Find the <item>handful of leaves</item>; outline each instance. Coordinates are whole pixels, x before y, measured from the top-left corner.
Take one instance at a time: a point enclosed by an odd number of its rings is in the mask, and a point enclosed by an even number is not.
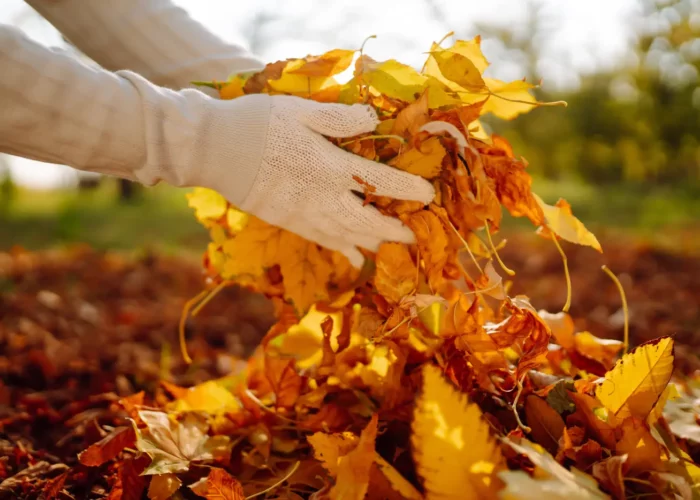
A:
[[[211,83],[226,100],[252,93],[288,94],[325,102],[369,103],[382,119],[375,132],[337,142],[339,148],[426,178],[434,184],[437,196],[429,206],[374,196],[373,187],[357,177],[358,191],[384,214],[400,218],[416,234],[416,245],[385,243],[359,273],[340,255],[242,212],[212,190],[196,189],[188,196],[199,220],[212,232],[204,262],[212,287],[189,303],[195,314],[220,288],[234,282],[268,295],[276,306],[278,319],[243,372],[185,390],[166,383],[161,412],[143,409],[143,396],[123,402],[132,415],[133,429],[129,439],[152,460],[139,466],[151,479],[149,498],[164,498],[185,484],[205,498],[423,499],[550,498],[584,499],[647,496],[691,498],[699,470],[688,458],[685,446],[670,430],[662,414],[666,400],[673,397],[673,340],[663,337],[615,360],[627,343],[599,339],[587,332],[576,332],[569,314],[540,312],[523,296],[509,297],[506,276],[514,275],[500,260],[493,236],[500,228],[503,208],[515,217],[528,217],[540,234],[558,246],[561,239],[602,250],[595,237],[575,218],[565,200],[549,206],[533,193],[525,159],[516,157],[505,138],[486,134],[478,121],[486,112],[507,120],[541,105],[529,92],[534,86],[524,81],[507,83],[482,76],[488,64],[477,38],[445,48],[434,43],[421,72],[393,60],[378,62],[359,52],[352,79],[341,85],[333,77],[351,66],[357,51],[334,50],[320,56],[277,62],[254,74],[236,76],[226,83]],[[216,466],[208,470],[191,466],[203,463]]]

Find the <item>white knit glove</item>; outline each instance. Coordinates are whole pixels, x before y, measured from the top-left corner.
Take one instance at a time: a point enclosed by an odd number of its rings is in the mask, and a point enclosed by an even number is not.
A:
[[[356,176],[375,187],[377,195],[429,203],[435,195],[432,185],[424,179],[339,149],[323,136],[345,138],[372,131],[379,122],[373,109],[363,105],[325,104],[290,96],[249,95],[228,102],[236,109],[230,112],[240,120],[246,116],[263,116],[269,112],[268,125],[262,136],[230,137],[231,141],[259,141],[262,146],[260,163],[256,165],[250,165],[250,155],[246,154],[243,163],[237,164],[236,157],[232,158],[234,169],[224,172],[213,165],[205,175],[210,181],[208,186],[217,190],[238,207],[272,224],[289,230],[323,246],[343,253],[355,267],[361,267],[364,259],[357,246],[376,252],[383,241],[415,242],[412,231],[395,218],[382,215],[376,208],[364,204],[351,190],[362,192],[364,188],[352,178]]]

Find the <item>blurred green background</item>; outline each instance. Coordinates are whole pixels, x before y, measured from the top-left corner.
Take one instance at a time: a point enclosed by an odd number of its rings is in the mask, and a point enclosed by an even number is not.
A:
[[[565,100],[569,107],[540,108],[509,123],[487,118],[488,129],[509,138],[516,152],[529,160],[535,191],[550,203],[564,196],[585,224],[605,238],[643,238],[665,247],[694,251],[700,249],[700,9],[700,0],[641,0],[642,9],[624,62],[579,75],[577,86],[539,88],[537,97],[542,101]],[[110,179],[85,179],[79,187],[48,191],[34,191],[15,185],[7,174],[0,182],[0,250],[17,245],[32,249],[83,241],[99,248],[132,249],[151,247],[164,251],[196,255],[204,250],[208,235],[193,217],[184,196],[185,191],[163,186],[147,189]],[[485,46],[498,47],[498,57],[490,58],[494,68],[515,61],[519,72],[532,82],[540,79],[542,39],[539,35],[549,29],[542,2],[527,1],[527,16],[516,26],[478,22],[463,33],[456,31],[456,38],[469,38],[478,32],[483,38]],[[438,4],[425,0],[436,20],[449,28],[449,20]],[[515,229],[528,227],[516,221],[508,224]],[[0,179],[4,168],[0,162]]]

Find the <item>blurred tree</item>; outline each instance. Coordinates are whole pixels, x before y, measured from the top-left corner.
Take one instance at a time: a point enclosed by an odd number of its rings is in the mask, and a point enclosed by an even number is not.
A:
[[[490,120],[494,129],[508,137],[530,162],[534,171],[550,177],[573,177],[592,182],[682,183],[700,186],[700,88],[697,83],[700,67],[700,0],[645,0],[645,11],[637,27],[638,36],[633,48],[637,60],[634,64],[622,65],[614,71],[584,76],[580,89],[560,94],[541,93],[539,97],[546,100],[567,100],[569,108],[540,110],[508,123]],[[519,50],[529,52],[536,61],[536,47],[521,42]],[[513,39],[502,33],[498,34],[511,44]]]

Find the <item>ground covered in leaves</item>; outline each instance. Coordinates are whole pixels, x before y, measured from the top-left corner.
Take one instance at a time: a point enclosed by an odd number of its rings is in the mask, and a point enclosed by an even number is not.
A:
[[[0,498],[37,498],[42,491],[64,491],[53,498],[102,498],[111,491],[113,478],[109,476],[110,464],[92,468],[79,463],[78,454],[103,437],[110,428],[125,424],[125,411],[115,402],[142,390],[154,393],[167,391],[161,380],[187,386],[229,374],[236,355],[250,354],[272,321],[270,305],[258,296],[233,288],[225,290],[192,321],[188,330],[189,344],[196,361],[196,368],[186,368],[177,354],[169,355],[168,345],[176,352],[177,328],[184,302],[201,290],[201,270],[196,262],[158,255],[124,256],[78,248],[71,250],[29,253],[0,254],[0,375]],[[602,241],[610,267],[620,270],[630,300],[632,341],[636,344],[663,334],[678,333],[677,357],[682,360],[678,368],[686,372],[697,367],[697,358],[692,353],[700,323],[697,304],[700,257],[674,255],[638,245]],[[621,339],[622,327],[619,317],[620,297],[601,271],[596,254],[570,252],[571,275],[576,288],[573,314],[578,324],[605,337]],[[517,271],[518,285],[530,289],[533,304],[554,310],[563,301],[561,263],[558,253],[532,235],[519,235],[504,249],[504,258]]]
[[[214,191],[196,187],[187,198],[212,238],[203,255],[203,290],[193,294],[197,280],[167,260],[151,257],[132,262],[88,252],[47,256],[19,252],[3,257],[2,327],[4,386],[2,492],[16,497],[137,499],[150,498],[369,500],[698,498],[698,386],[694,354],[676,345],[693,341],[697,328],[697,262],[613,242],[604,255],[600,242],[573,213],[565,199],[550,205],[532,191],[527,159],[519,157],[505,138],[487,132],[480,120],[486,114],[509,120],[536,108],[564,104],[536,102],[528,81],[503,82],[483,76],[488,65],[478,37],[446,47],[434,42],[420,71],[393,60],[377,62],[359,50],[341,50],[268,64],[261,72],[235,75],[226,82],[210,82],[224,100],[262,93],[291,95],[323,102],[371,105],[380,117],[374,133],[328,139],[351,154],[425,178],[436,191],[431,203],[391,199],[367,168],[364,179],[348,171],[346,200],[366,215],[397,217],[414,233],[414,243],[365,244],[363,269],[354,269],[339,248],[327,248],[239,210]],[[501,227],[505,214],[528,221],[549,250],[516,240],[505,247]],[[354,62],[353,77],[343,84],[334,78]],[[240,286],[266,295],[270,303],[234,288]],[[568,256],[579,266],[570,274],[566,254],[572,243],[578,245]],[[177,328],[180,353],[172,351]]]

